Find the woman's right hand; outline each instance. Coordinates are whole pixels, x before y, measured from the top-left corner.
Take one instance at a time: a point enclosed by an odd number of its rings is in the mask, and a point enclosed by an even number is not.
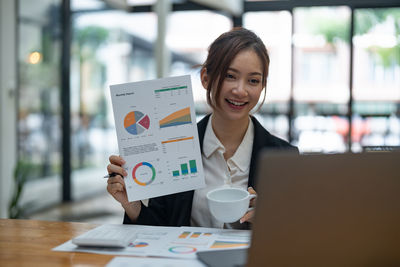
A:
[[[107,167],[108,174],[115,173],[118,175],[108,178],[107,191],[119,202],[124,206],[129,204],[129,203],[125,186],[124,176],[127,176],[127,172],[125,170],[122,166],[126,162],[119,156],[115,155],[111,155],[109,158],[110,163]]]
[[[109,157],[110,164],[107,167],[108,174],[115,173],[118,175],[108,178],[107,191],[119,202],[120,202],[126,213],[133,223],[136,221],[140,213],[141,209],[141,202],[137,201],[129,202],[127,195],[124,178],[122,178],[127,176],[127,172],[125,170],[122,166],[125,162],[122,157],[114,155]]]

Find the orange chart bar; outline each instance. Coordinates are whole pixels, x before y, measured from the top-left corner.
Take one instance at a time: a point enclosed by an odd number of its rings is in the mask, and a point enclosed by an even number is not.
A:
[[[191,232],[184,232],[178,237],[182,239],[182,238],[186,238],[190,233],[191,235]]]
[[[193,135],[192,137],[189,137],[176,139],[164,141],[160,142],[163,144],[169,143],[182,141],[194,139]]]
[[[209,248],[232,248],[248,246],[250,244],[246,242],[228,241],[215,241],[211,247]]]
[[[192,238],[197,238],[202,234],[199,232],[195,232],[189,237]]]

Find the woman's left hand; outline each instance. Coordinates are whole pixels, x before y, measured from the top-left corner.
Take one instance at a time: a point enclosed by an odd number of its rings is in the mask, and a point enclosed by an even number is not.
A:
[[[253,209],[249,211],[240,219],[240,223],[248,222],[253,223],[254,216],[256,203],[256,197],[250,200],[250,204],[249,206],[253,208]],[[251,187],[249,187],[248,190],[249,193],[253,195],[257,195],[256,191]]]

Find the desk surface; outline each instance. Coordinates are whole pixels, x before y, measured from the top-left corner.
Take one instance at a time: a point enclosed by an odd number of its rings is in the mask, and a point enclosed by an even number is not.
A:
[[[84,253],[54,252],[51,249],[97,226],[94,224],[81,223],[22,220],[0,219],[0,266],[75,266],[80,265],[101,266],[105,265],[115,256]]]

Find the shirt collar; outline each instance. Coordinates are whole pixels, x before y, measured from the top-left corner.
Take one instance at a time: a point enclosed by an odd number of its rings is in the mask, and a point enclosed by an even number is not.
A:
[[[225,148],[216,136],[212,128],[212,121],[213,115],[211,115],[207,125],[203,142],[203,152],[207,159],[208,158],[216,151],[216,150],[221,149],[223,154],[225,152]]]
[[[244,137],[241,143],[233,156],[229,160],[233,162],[242,172],[246,171],[249,167],[250,163],[253,144],[254,134],[254,126],[252,121],[249,117],[249,124]],[[216,136],[212,128],[212,114],[206,128],[203,144],[203,153],[207,159],[217,150],[221,150],[222,154],[225,152],[225,148]]]

